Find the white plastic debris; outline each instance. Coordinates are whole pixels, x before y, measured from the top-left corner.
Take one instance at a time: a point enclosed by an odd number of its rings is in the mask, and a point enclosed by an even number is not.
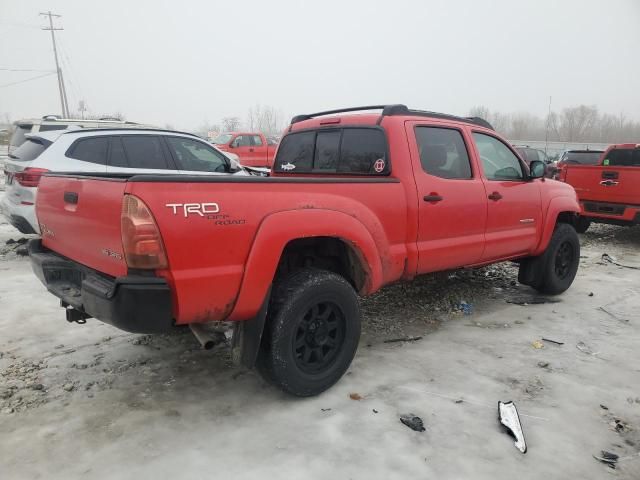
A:
[[[515,439],[515,447],[523,453],[526,453],[527,448],[522,428],[517,410],[515,405],[512,401],[506,402],[499,401],[499,419],[501,423]]]

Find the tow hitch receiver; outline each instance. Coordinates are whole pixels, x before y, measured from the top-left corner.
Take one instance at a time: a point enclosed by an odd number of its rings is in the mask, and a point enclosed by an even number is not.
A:
[[[72,307],[65,307],[66,316],[66,320],[70,323],[85,324],[87,319],[91,317],[83,312]]]

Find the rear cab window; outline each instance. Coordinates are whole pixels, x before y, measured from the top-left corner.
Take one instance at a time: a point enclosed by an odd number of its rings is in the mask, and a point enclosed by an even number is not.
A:
[[[391,170],[389,162],[386,137],[381,127],[343,127],[301,131],[288,134],[281,140],[274,164],[274,170],[278,173],[293,173],[298,174],[313,173],[359,175],[388,175]]]
[[[31,138],[22,143],[19,147],[9,154],[10,158],[17,161],[31,161],[35,159],[51,145],[51,142],[43,139],[35,138]]]

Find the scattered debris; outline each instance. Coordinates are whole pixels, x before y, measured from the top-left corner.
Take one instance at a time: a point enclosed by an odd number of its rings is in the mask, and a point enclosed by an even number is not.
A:
[[[63,385],[63,389],[68,392],[70,392],[74,389],[74,385],[72,383],[68,383]]]
[[[616,257],[611,256],[606,253],[603,253],[601,259],[603,263],[610,263],[620,267],[638,270],[640,270],[640,267],[634,266],[625,265],[618,262]]]
[[[329,408],[321,408],[321,411],[326,412],[326,411],[330,411],[333,409]]]
[[[588,295],[589,297],[593,297],[594,295],[593,291],[592,293],[591,291]]]
[[[416,336],[414,337],[407,337],[388,339],[383,341],[383,343],[387,343],[406,342],[412,342],[421,340],[424,337],[420,336]]]
[[[358,401],[363,399],[363,398],[360,394],[356,393],[350,393],[349,395],[350,399]]]
[[[372,408],[373,413],[376,414],[380,412],[378,410],[374,408],[373,410]]]
[[[613,318],[619,321],[628,323],[629,321],[630,320],[621,318],[607,309],[603,306],[601,306],[597,308],[605,313],[606,313]]]
[[[549,362],[543,361],[539,361],[537,364],[538,367],[543,368],[549,368]]]
[[[507,432],[515,438],[515,447],[524,454],[527,450],[526,442],[516,407],[512,401],[506,402],[499,401],[498,404],[499,421],[505,428]]]
[[[600,408],[604,410],[609,410],[609,409],[606,405],[602,404],[600,404]]]
[[[522,320],[515,320],[516,321],[513,323],[518,324],[520,325],[526,323]]]
[[[558,345],[564,345],[564,342],[560,342],[555,340],[545,338],[541,338],[543,339],[541,340],[550,343],[552,343]]]
[[[460,404],[464,402],[464,400],[462,399],[459,399],[455,400],[456,405],[457,404]]]
[[[506,299],[506,302],[509,303],[524,306],[540,304],[553,303],[557,303],[561,300],[553,298],[540,296],[518,296]]]
[[[593,455],[594,458],[599,461],[606,464],[611,468],[614,469],[616,468],[616,463],[618,462],[619,456],[616,454],[602,450],[600,456]]]
[[[425,428],[422,419],[412,413],[408,413],[410,414],[405,414],[400,416],[400,420],[403,424],[407,426],[413,430],[419,432],[425,431]]]
[[[20,247],[15,250],[16,255],[21,256],[28,256],[28,251],[27,247]]]
[[[544,348],[544,345],[541,341],[537,340],[536,340],[532,342],[532,344],[533,348],[537,349],[541,349]]]
[[[465,301],[461,301],[458,305],[458,310],[460,311],[465,315],[471,315],[473,312],[473,304],[471,304]]]
[[[593,350],[583,342],[581,341],[576,344],[576,348],[582,352],[586,354],[594,356],[598,358],[602,358],[601,357],[597,357],[599,354],[599,352],[593,352]]]

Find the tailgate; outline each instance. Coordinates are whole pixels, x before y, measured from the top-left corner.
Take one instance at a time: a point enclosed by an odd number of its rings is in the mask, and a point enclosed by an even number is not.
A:
[[[124,179],[106,179],[91,177],[45,176],[39,183],[36,205],[36,211],[42,234],[43,245],[57,253],[86,266],[112,276],[122,276],[127,274],[127,266],[124,257],[120,229],[120,219],[122,204],[126,183]]]
[[[567,166],[565,181],[573,186],[581,200],[588,200],[626,204],[640,204],[640,168],[633,167],[582,166],[574,165]]]

